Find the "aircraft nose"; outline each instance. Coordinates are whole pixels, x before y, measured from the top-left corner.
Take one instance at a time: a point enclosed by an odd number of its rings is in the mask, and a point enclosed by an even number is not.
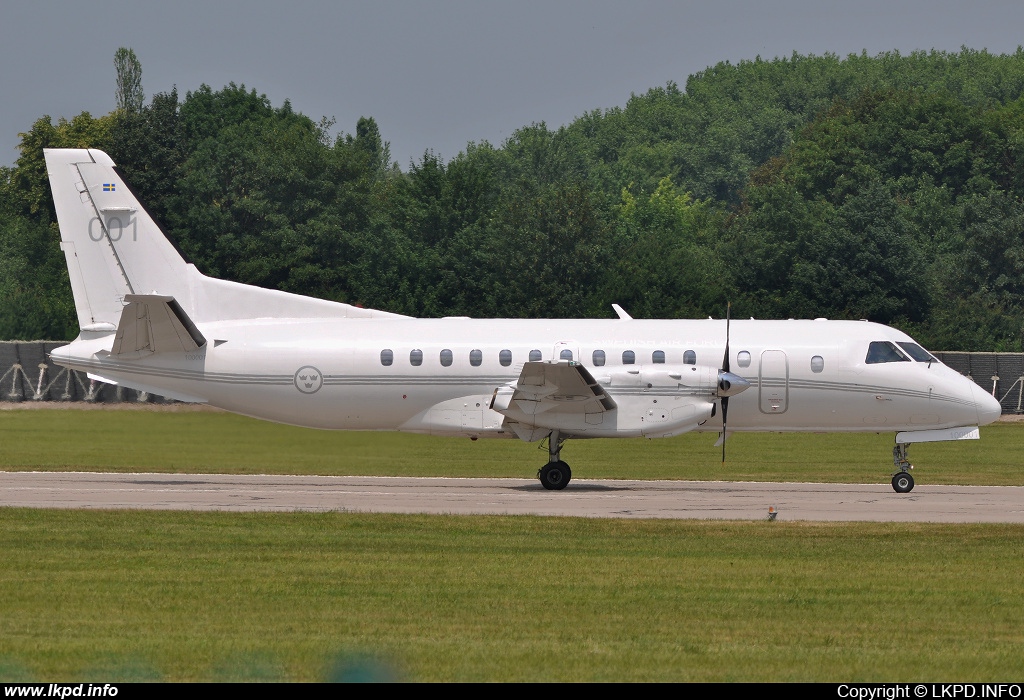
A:
[[[720,397],[726,397],[735,395],[749,388],[750,384],[747,380],[740,376],[720,369],[718,376],[718,390],[717,395]]]
[[[1002,412],[1002,408],[998,400],[991,395],[984,391],[981,387],[975,386],[973,390],[978,416],[978,421],[979,425],[986,425],[996,421],[1000,416]]]

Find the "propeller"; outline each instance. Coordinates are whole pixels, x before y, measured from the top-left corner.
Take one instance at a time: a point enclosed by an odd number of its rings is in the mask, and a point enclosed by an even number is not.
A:
[[[729,425],[729,397],[737,394],[750,388],[751,384],[738,375],[733,375],[729,363],[729,327],[732,316],[732,302],[725,307],[725,356],[722,360],[722,368],[718,370],[718,387],[715,394],[722,403],[722,435],[714,445],[722,444],[722,464],[725,465],[725,438]]]
[[[727,426],[729,398],[749,388],[750,384],[746,379],[730,372],[730,352],[729,348],[730,336],[731,302],[727,307],[727,319],[725,354],[722,367],[719,371],[718,376],[717,395],[721,400],[723,429],[721,438],[722,452],[722,463],[725,464]]]
[[[729,399],[729,394],[723,394],[721,398],[723,428],[722,437],[722,464],[724,465],[726,457],[727,419]],[[726,341],[722,371],[728,374],[730,371],[730,354],[729,349],[730,331],[731,309],[731,302],[727,302],[727,316]],[[730,389],[728,380],[720,376],[719,379],[719,391]]]

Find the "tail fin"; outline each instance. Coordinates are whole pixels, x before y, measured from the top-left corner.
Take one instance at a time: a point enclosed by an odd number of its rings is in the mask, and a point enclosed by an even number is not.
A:
[[[61,234],[61,245],[66,257],[80,325],[84,331],[111,331],[119,323],[127,294],[144,294],[158,289],[161,294],[174,296],[186,308],[193,307],[189,279],[189,266],[165,237],[116,172],[113,161],[102,151],[81,149],[46,149],[45,158]]]
[[[361,317],[402,317],[394,314],[206,277],[184,260],[123,181],[110,156],[96,149],[46,149],[44,153],[78,316],[83,334],[109,334],[117,328],[129,295],[155,295],[172,298],[194,322],[275,317],[316,318]]]

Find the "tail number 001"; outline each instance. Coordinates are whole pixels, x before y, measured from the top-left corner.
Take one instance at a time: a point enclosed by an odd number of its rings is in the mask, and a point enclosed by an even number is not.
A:
[[[88,231],[89,237],[92,241],[97,242],[101,241],[104,237],[105,232],[108,235],[111,242],[116,242],[120,240],[124,234],[125,230],[129,227],[131,227],[132,241],[137,241],[137,219],[129,214],[129,221],[124,224],[118,216],[112,216],[107,218],[107,226],[104,227],[103,222],[97,217],[92,217],[89,222]]]

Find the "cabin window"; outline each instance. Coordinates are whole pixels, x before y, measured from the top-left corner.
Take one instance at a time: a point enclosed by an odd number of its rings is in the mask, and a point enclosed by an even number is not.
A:
[[[573,354],[572,350],[568,349],[563,349],[560,353],[560,360],[573,360]]]
[[[388,349],[381,350],[380,356],[381,364],[384,366],[392,366],[394,359],[394,355],[392,350]]]
[[[897,344],[901,348],[916,361],[921,362],[938,362],[938,360],[928,352],[916,343],[910,342],[899,342],[898,340]]]
[[[810,365],[813,373],[821,373],[824,368],[824,360],[822,356],[816,355],[811,358]]]
[[[750,352],[746,351],[740,351],[737,355],[737,363],[739,367],[744,368],[749,367],[751,362],[751,356]]]
[[[694,350],[688,350],[683,353],[683,364],[694,365],[696,364],[696,355]]]
[[[502,366],[507,367],[512,364],[512,352],[508,349],[504,349],[499,352],[499,361]]]
[[[593,366],[604,366],[606,362],[606,356],[605,351],[601,350],[593,350]]]
[[[423,361],[423,351],[419,349],[415,349],[410,352],[410,362],[412,366],[421,366]]]
[[[872,364],[896,362],[910,361],[893,343],[886,341],[874,341],[869,344],[869,348],[865,360],[866,364]]]
[[[481,366],[482,362],[482,351],[478,349],[475,349],[470,352],[470,364],[475,367]]]
[[[634,351],[628,350],[622,353],[622,363],[625,365],[630,365],[635,364],[635,355]]]
[[[440,351],[440,362],[442,366],[447,367],[451,366],[453,363],[453,354],[452,350],[448,349],[444,349]]]
[[[542,361],[542,352],[538,349],[534,349],[529,351],[529,361],[533,362]]]
[[[666,360],[665,351],[657,350],[652,352],[652,362],[656,364],[664,364]]]

